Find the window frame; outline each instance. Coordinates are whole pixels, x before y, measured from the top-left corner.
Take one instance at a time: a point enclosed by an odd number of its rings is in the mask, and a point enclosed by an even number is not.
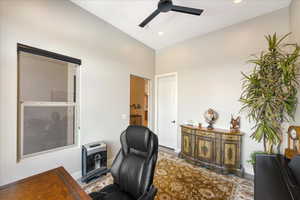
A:
[[[17,116],[17,163],[24,159],[41,155],[66,149],[74,148],[78,148],[79,144],[80,122],[80,77],[80,70],[81,60],[69,57],[39,49],[20,44],[18,44],[17,55]],[[46,57],[63,61],[77,65],[75,71],[75,90],[74,88],[75,96],[75,102],[58,102],[36,101],[21,101],[20,95],[21,91],[20,82],[21,73],[20,66],[20,52],[25,52],[30,54],[35,55]],[[26,106],[31,107],[74,107],[74,128],[73,126],[74,134],[74,142],[73,144],[55,148],[38,152],[25,155],[23,154],[24,140],[24,109]],[[41,50],[42,54],[38,52]],[[48,52],[49,56],[46,56]],[[26,49],[24,50],[24,46]],[[37,51],[37,53],[34,52]]]

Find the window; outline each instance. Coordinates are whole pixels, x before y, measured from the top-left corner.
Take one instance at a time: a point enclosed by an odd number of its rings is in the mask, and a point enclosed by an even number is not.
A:
[[[76,59],[22,45],[18,45],[18,81],[19,85],[18,98],[18,110],[19,120],[18,125],[19,133],[18,144],[19,159],[62,148],[68,147],[76,144],[78,121],[77,114],[79,110],[78,99],[77,94],[79,94],[78,87],[79,83],[78,72],[78,67],[82,61]]]

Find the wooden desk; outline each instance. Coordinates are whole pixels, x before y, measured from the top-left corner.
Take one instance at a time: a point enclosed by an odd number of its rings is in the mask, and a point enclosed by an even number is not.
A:
[[[0,187],[0,200],[92,200],[82,189],[78,184],[71,176],[63,167],[61,167],[36,175],[32,176],[16,182]]]

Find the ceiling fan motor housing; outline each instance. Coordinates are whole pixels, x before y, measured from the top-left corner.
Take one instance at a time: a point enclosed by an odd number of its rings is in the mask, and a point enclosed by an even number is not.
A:
[[[171,0],[160,0],[160,2],[158,4],[158,10],[161,12],[168,12],[172,10],[173,4]]]
[[[198,16],[202,14],[203,10],[203,9],[190,8],[188,7],[173,5],[173,4],[172,0],[160,0],[158,4],[158,8],[149,16],[142,22],[139,26],[143,28],[144,27],[158,15],[163,12],[164,13],[171,11],[183,13],[185,14],[198,15]]]

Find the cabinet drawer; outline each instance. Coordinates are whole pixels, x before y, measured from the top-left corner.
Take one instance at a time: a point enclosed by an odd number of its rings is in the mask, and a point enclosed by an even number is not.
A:
[[[182,130],[182,132],[188,133],[192,134],[190,133],[193,133],[193,130],[188,128],[183,127]]]
[[[239,141],[240,140],[240,136],[236,135],[223,135],[223,139],[226,140],[230,140]]]
[[[197,131],[196,134],[200,136],[208,137],[213,138],[215,137],[215,134],[214,133],[199,131]]]

